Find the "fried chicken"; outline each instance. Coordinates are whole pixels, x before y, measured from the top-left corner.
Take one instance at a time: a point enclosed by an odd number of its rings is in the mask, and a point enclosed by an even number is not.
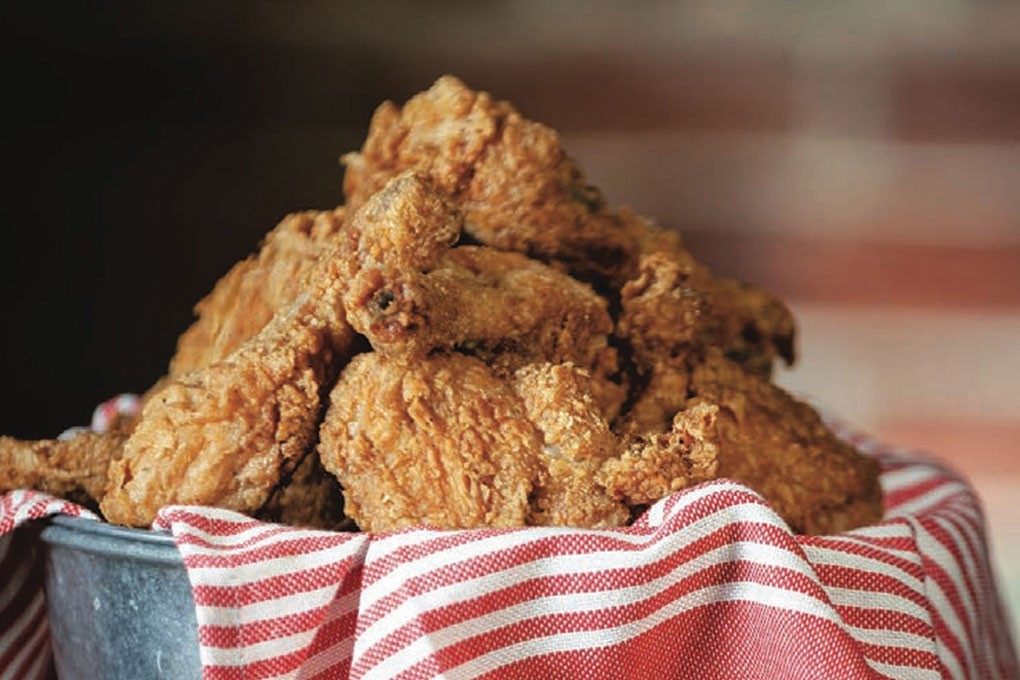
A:
[[[717,405],[718,475],[741,481],[762,494],[776,512],[798,533],[831,534],[876,522],[882,517],[881,494],[878,482],[879,464],[875,459],[861,455],[851,446],[834,435],[812,407],[794,398],[778,387],[759,378],[725,357],[717,349],[709,349],[704,359],[695,365],[691,375],[691,391],[695,400]]]
[[[8,437],[0,437],[0,492],[22,488],[33,489],[93,507],[101,500],[107,481],[107,470],[111,460],[119,457],[126,435],[119,431],[97,433],[84,431],[68,439],[23,441]]]
[[[360,205],[390,178],[409,168],[428,177],[464,215],[466,232],[477,241],[502,250],[517,251],[547,262],[559,263],[572,274],[611,294],[636,275],[641,255],[662,252],[688,268],[692,284],[716,296],[719,314],[727,317],[720,327],[718,341],[734,357],[764,375],[770,374],[773,358],[781,355],[788,363],[793,361],[793,321],[785,307],[769,295],[745,285],[716,279],[690,256],[675,233],[662,231],[648,220],[608,206],[598,189],[589,184],[580,168],[564,151],[554,130],[522,117],[510,104],[494,100],[488,93],[471,91],[458,79],[445,75],[428,90],[412,98],[400,110],[390,101],[377,108],[361,152],[345,155],[344,191],[350,206]]]
[[[528,499],[541,470],[538,457],[542,441],[510,386],[477,358],[456,354],[423,358],[411,364],[373,352],[356,356],[343,372],[330,397],[330,406],[320,431],[319,453],[325,468],[337,476],[345,492],[345,511],[362,530],[375,531],[395,529],[423,523],[445,528],[524,525],[528,512]]]
[[[761,493],[796,531],[812,533],[834,532],[875,521],[881,517],[877,462],[862,456],[827,429],[816,412],[752,370],[728,358],[716,343],[721,317],[714,312],[710,295],[689,286],[684,268],[667,256],[653,255],[642,259],[641,275],[623,288],[619,332],[627,338],[644,385],[623,418],[623,431],[643,441],[659,439],[694,409],[714,408],[713,424],[694,437],[717,449],[715,474],[739,480]],[[630,497],[631,491],[624,486],[621,492]]]
[[[454,352],[438,354],[409,362],[372,351],[355,357],[343,372],[331,395],[330,406],[321,428],[319,452],[326,468],[338,476],[345,491],[346,511],[364,531],[390,530],[423,523],[443,528],[536,525],[614,526],[626,523],[630,511],[597,483],[595,476],[602,462],[616,451],[617,442],[584,385],[588,375],[568,365],[539,364],[523,368],[510,380],[499,376],[480,359]]]
[[[345,320],[341,298],[346,282],[339,267],[349,242],[341,237],[331,253],[323,256],[310,273],[297,299],[276,313],[270,322],[257,334],[220,361],[172,379],[146,402],[135,430],[125,443],[122,457],[111,464],[109,486],[100,508],[111,522],[137,526],[149,525],[160,508],[171,503],[207,504],[252,513],[265,506],[280,480],[287,478],[314,446],[322,403],[336,375],[352,352],[356,336]]]
[[[448,247],[459,236],[462,220],[425,178],[406,173],[392,180],[377,196],[383,196],[390,215],[361,220],[350,230],[357,235],[361,256],[347,268],[349,287],[343,298],[351,325],[366,337],[377,351],[410,359],[424,357],[430,352],[455,350],[476,356],[505,375],[533,362],[572,363],[591,372],[595,379],[593,386],[603,410],[611,419],[624,399],[624,388],[618,383],[616,350],[608,344],[613,325],[607,302],[588,286],[549,266],[514,252],[504,252],[481,246]],[[417,214],[432,216],[432,223],[406,221],[401,203],[432,206]]]
[[[170,362],[168,373],[171,378],[199,369],[226,358],[239,346],[262,330],[278,311],[294,301],[306,285],[306,280],[321,255],[335,243],[344,220],[344,207],[325,212],[308,211],[289,215],[266,235],[259,252],[235,264],[216,284],[213,290],[195,305],[196,321],[178,338],[176,353]]]

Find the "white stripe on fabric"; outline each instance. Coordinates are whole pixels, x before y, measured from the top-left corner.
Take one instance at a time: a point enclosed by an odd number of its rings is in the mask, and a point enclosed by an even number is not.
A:
[[[918,497],[903,503],[894,508],[894,512],[888,518],[924,515],[932,510],[940,503],[955,495],[967,491],[965,486],[955,481],[951,481],[934,488]]]
[[[922,464],[915,464],[896,470],[883,472],[879,477],[880,485],[886,494],[896,493],[928,483],[933,479],[946,478],[945,472],[933,466]],[[945,481],[953,481],[948,479]]]
[[[240,550],[249,549],[254,549],[262,545],[264,540],[268,545],[279,536],[296,535],[303,538],[307,535],[314,535],[312,531],[295,529],[282,531],[278,526],[266,524],[260,524],[236,533],[223,534],[205,531],[197,526],[180,524],[178,527],[180,535],[194,537],[213,545],[214,549],[201,544],[189,543],[181,543],[181,549],[197,553],[208,552],[216,552],[215,548],[227,548]],[[251,545],[246,546],[241,545],[250,541]]]
[[[930,613],[926,607],[902,596],[891,593],[870,591],[824,586],[826,592],[833,604],[840,606],[850,606],[873,610],[890,610],[917,618],[930,626],[932,623]],[[924,598],[924,591],[918,591],[919,595]]]
[[[958,596],[958,600],[963,607],[966,620],[962,621],[958,618],[947,594],[937,587],[937,597],[933,597],[941,615],[959,641],[966,656],[966,665],[969,673],[975,673],[977,668],[970,639],[967,634],[971,629],[971,623],[976,620],[975,606],[960,572],[960,565],[947,547],[940,541],[925,530],[918,521],[918,540],[923,546],[922,550],[938,564],[949,578],[953,588]],[[935,581],[931,580],[929,585],[936,586]],[[930,588],[928,593],[933,595]]]
[[[942,680],[942,674],[937,670],[922,669],[911,666],[892,665],[865,658],[866,663],[877,672],[893,680]]]
[[[609,535],[613,540],[632,544],[641,549],[633,551],[614,551],[616,565],[625,556],[633,561],[635,555],[641,555],[643,551],[664,541],[677,541],[679,535],[683,534],[685,544],[697,536],[706,535],[720,527],[740,521],[756,521],[775,525],[774,515],[757,504],[748,502],[721,507],[712,514],[683,527],[678,534],[664,536],[660,534],[637,535],[622,532],[610,534],[596,530],[582,530],[566,528],[537,528],[489,537],[469,544],[452,546],[401,564],[374,582],[366,583],[362,603],[362,610],[367,611],[378,603],[384,597],[397,590],[409,579],[436,568],[447,567],[496,553],[513,549],[560,535],[571,536],[589,534],[597,540],[603,540]],[[365,565],[369,566],[379,559],[372,543],[368,550]]]
[[[193,586],[226,586],[233,587],[262,581],[274,577],[291,575],[296,571],[309,570],[330,565],[345,560],[358,553],[367,537],[360,540],[353,540],[343,544],[331,546],[325,546],[318,550],[298,554],[267,558],[260,561],[233,566],[215,567],[194,567],[187,569]]]
[[[974,592],[968,586],[964,575],[968,574],[972,576],[971,581],[975,581],[975,591],[980,587],[980,574],[967,541],[957,524],[944,517],[936,517],[932,519],[944,531],[948,534],[950,540],[954,543],[961,560],[954,559],[953,563],[962,569],[950,573],[957,588],[971,624],[979,627],[981,623],[978,613],[980,603],[975,600],[981,596],[981,592]],[[983,542],[971,532],[965,530],[972,544],[980,548]]]
[[[15,567],[8,580],[0,590],[0,611],[7,607],[14,597],[20,593],[29,572],[34,567],[33,560],[29,559],[17,559]],[[13,537],[13,532],[9,535]],[[0,554],[0,559],[2,559],[2,554]]]
[[[456,582],[410,598],[372,623],[359,635],[355,650],[368,649],[382,637],[413,619],[414,613],[431,609],[444,603],[462,600],[461,595],[470,583],[470,590],[477,593],[488,593],[527,580],[556,576],[598,573],[608,569],[617,570],[633,569],[673,555],[690,544],[692,537],[707,535],[730,524],[732,519],[727,512],[732,505],[684,527],[683,532],[663,536],[640,550],[632,551],[611,550],[576,554],[561,554],[533,560],[498,571],[491,571],[469,580],[461,579]],[[770,550],[789,557],[775,566],[787,566],[802,573],[808,572],[812,581],[817,579],[802,558],[782,549],[750,543],[732,542],[685,562],[693,570],[705,560],[714,560],[719,553],[736,552],[732,558],[719,561],[745,560],[743,546],[753,546],[764,559]],[[365,601],[376,602],[400,587],[401,583],[386,579],[364,586],[361,611],[368,612]],[[455,563],[449,556],[434,566],[422,565],[423,559],[406,566],[417,566],[413,573],[419,576],[438,567],[443,568]]]
[[[27,668],[25,677],[18,680],[48,680],[51,676],[46,673],[49,669],[52,658],[52,652],[50,644],[46,642],[38,655]]]
[[[728,584],[721,584],[688,593],[641,619],[611,628],[564,633],[523,641],[483,655],[450,670],[445,676],[452,679],[471,678],[498,670],[502,666],[530,657],[547,654],[551,651],[574,651],[607,647],[623,643],[681,614],[699,607],[716,603],[743,601],[831,620],[829,608],[819,608],[819,601],[807,595],[754,582],[737,582]],[[396,673],[387,673],[388,669],[376,667],[364,679],[392,677]],[[415,652],[432,646],[416,640],[417,650],[408,649],[408,656],[414,658]],[[401,654],[400,659],[408,658]]]
[[[280,637],[258,643],[249,643],[242,647],[233,647],[219,648],[203,644],[200,650],[200,655],[203,665],[226,667],[238,667],[253,663],[266,661],[307,649],[323,626],[327,625],[357,608],[357,593],[351,593],[342,598],[326,612],[319,626],[304,632],[284,637]],[[335,644],[315,658],[319,659],[318,664],[324,667],[349,656],[349,651],[342,650],[338,651]],[[297,674],[306,675],[312,674],[308,659],[304,661],[298,670],[273,677],[293,677]]]
[[[311,644],[318,632],[316,628],[306,631],[261,642],[248,643],[241,647],[220,648],[204,645],[200,649],[200,657],[204,666],[237,667],[269,660],[307,647]]]
[[[964,622],[958,618],[948,596],[934,579],[926,577],[925,592],[932,607],[963,648],[965,654],[969,654],[969,645]],[[946,551],[937,547],[941,545],[923,529],[918,520],[911,520],[915,527],[919,547],[923,553],[929,556],[942,567],[952,570],[954,562],[950,557],[949,561],[938,561],[945,560]],[[957,678],[967,677],[961,664],[966,663],[966,659],[958,659],[952,649],[945,645],[945,641],[940,638],[936,629],[939,657],[946,666],[952,677]],[[933,548],[936,553],[941,552],[941,557],[932,557]]]
[[[223,606],[201,605],[195,607],[200,625],[229,626],[276,618],[319,609],[330,604],[336,596],[339,584],[333,583],[314,590],[281,596],[270,600],[237,606]],[[345,596],[346,604],[357,607],[357,597]],[[344,606],[344,602],[336,606]]]
[[[880,629],[862,628],[851,626],[846,626],[847,631],[859,642],[892,649],[906,649],[935,654],[934,641],[925,637],[906,632],[887,629]]]
[[[246,541],[238,541],[234,543],[225,542],[215,536],[208,538],[202,536],[198,537],[211,543],[211,545],[188,543],[178,543],[183,555],[194,556],[215,556],[222,555],[228,552],[235,554],[259,551],[282,543],[293,542],[305,542],[321,544],[325,542],[338,543],[333,535],[317,532],[297,530],[285,530],[274,534],[268,533],[249,545],[240,545]],[[189,531],[181,535],[198,536],[197,532]],[[358,540],[360,534],[352,534],[352,540]]]
[[[924,586],[922,580],[899,567],[883,561],[881,559],[843,552],[826,547],[814,546],[803,546],[806,555],[810,563],[847,567],[856,570],[882,574],[891,577],[918,592],[923,592]]]
[[[682,576],[691,576],[718,564],[741,562],[787,568],[802,574],[809,568],[800,557],[782,548],[745,542],[727,544],[681,563],[667,573],[651,581],[610,590],[547,596],[523,602],[454,624],[431,635],[428,643],[438,649],[470,636],[477,631],[491,630],[544,615],[557,614],[575,614],[629,606],[651,598]],[[518,570],[521,574],[503,573],[438,589],[410,599],[378,621],[360,635],[354,644],[356,658],[392,632],[410,623],[423,612],[430,611],[451,603],[462,601],[464,592],[481,593],[497,590],[500,585],[496,580],[517,583],[536,570],[542,578],[563,574],[597,573],[603,569],[602,560],[612,563],[615,570],[623,568],[611,552],[600,555],[564,556],[542,560]],[[839,616],[827,603],[811,596],[795,594],[815,601],[810,613],[838,622]],[[648,562],[639,558],[631,567]],[[403,656],[406,651],[400,650],[396,655]]]

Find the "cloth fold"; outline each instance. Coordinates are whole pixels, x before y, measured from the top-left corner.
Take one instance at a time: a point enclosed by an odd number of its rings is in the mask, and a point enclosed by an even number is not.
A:
[[[992,572],[981,505],[968,485],[951,470],[922,456],[893,449],[861,434],[842,433],[882,464],[886,514],[883,523],[834,536],[795,536],[755,491],[723,479],[678,492],[654,505],[630,527],[600,530],[533,528],[450,531],[422,528],[382,534],[324,532],[272,525],[220,509],[178,506],[163,509],[153,528],[172,532],[193,587],[204,678],[224,678],[729,677],[768,678],[1017,678],[1020,668]],[[55,513],[83,514],[82,508],[26,490],[0,498],[0,602],[24,603],[22,611],[0,610],[8,626],[0,641],[0,677],[42,677],[47,643],[45,617],[40,615],[38,570],[23,567],[33,556],[33,520]],[[18,654],[8,633],[16,628],[35,641],[32,655]]]

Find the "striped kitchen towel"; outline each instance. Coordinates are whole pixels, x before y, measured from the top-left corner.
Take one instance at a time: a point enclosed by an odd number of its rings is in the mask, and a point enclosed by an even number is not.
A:
[[[886,507],[883,523],[831,537],[796,536],[756,493],[733,481],[719,480],[682,491],[655,504],[631,527],[599,530],[535,528],[446,531],[422,528],[382,534],[342,534],[271,525],[219,509],[176,506],[161,511],[155,528],[173,533],[193,586],[204,678],[935,678],[1018,678],[1018,661],[992,573],[981,506],[969,486],[948,468],[922,456],[893,449],[865,436],[847,434],[861,450],[880,459]],[[30,568],[33,518],[56,512],[78,514],[78,508],[32,492],[13,492],[0,501],[0,604],[0,677],[29,678],[45,671],[46,631],[38,569]]]

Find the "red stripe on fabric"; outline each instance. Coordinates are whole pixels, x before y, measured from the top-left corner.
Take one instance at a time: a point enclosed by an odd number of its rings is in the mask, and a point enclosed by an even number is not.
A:
[[[926,518],[923,524],[927,532],[950,553],[954,562],[955,572],[961,577],[964,593],[960,591],[948,572],[940,564],[938,577],[936,581],[949,598],[967,637],[963,641],[970,652],[969,658],[978,666],[969,670],[977,677],[989,677],[988,660],[980,652],[981,629],[985,626],[981,620],[982,600],[973,582],[972,575],[965,565],[963,553],[967,546],[959,544],[956,539],[941,523],[952,522],[948,516]],[[974,616],[969,615],[964,598],[969,599]]]
[[[13,621],[20,617],[43,590],[43,570],[38,563],[39,558],[35,550],[34,542],[30,539],[35,537],[36,531],[30,537],[23,532],[19,532],[14,535],[14,544],[12,548],[16,548],[23,558],[30,561],[30,568],[26,571],[23,579],[14,596],[0,611],[0,621]]]
[[[695,521],[686,514],[656,528],[648,541],[636,544],[617,539],[609,532],[560,533],[539,538],[534,541],[490,552],[465,560],[449,563],[405,579],[399,588],[376,602],[363,613],[363,621],[368,625],[379,617],[376,613],[392,610],[409,598],[468,579],[508,570],[538,560],[560,555],[577,555],[617,551],[630,553],[656,550],[665,541],[675,540],[683,524]],[[678,548],[680,555],[696,556],[739,540],[782,548],[791,552],[801,560],[805,559],[800,548],[792,539],[788,531],[772,525],[746,522],[726,524],[718,530]],[[709,498],[695,510],[709,514],[718,511]],[[608,589],[614,587],[609,581],[614,572],[604,573]],[[371,569],[366,572],[365,580],[367,584],[374,582],[370,575]],[[617,574],[629,573],[627,569],[620,569]]]
[[[908,633],[930,640],[934,645],[935,639],[935,630],[929,621],[904,612],[891,609],[851,605],[837,606],[840,617],[848,626],[878,631],[892,631]]]
[[[785,568],[738,560],[710,565],[693,574],[681,576],[669,586],[641,600],[608,608],[572,613],[549,614],[510,624],[496,631],[489,631],[472,638],[475,644],[489,650],[488,643],[497,646],[532,637],[542,630],[565,632],[604,628],[644,618],[661,609],[681,595],[726,583],[752,582],[807,594],[824,603],[825,594],[817,584],[804,574]],[[478,597],[420,613],[416,619],[389,634],[365,652],[360,662],[370,665],[378,662],[409,644],[416,638],[521,603],[545,596],[556,596],[573,593],[606,591],[604,579],[631,587],[668,574],[690,561],[690,555],[681,550],[651,564],[629,570],[624,578],[608,577],[597,574],[584,576],[542,577],[514,584],[501,590],[483,594]],[[354,668],[355,675],[365,669],[357,662]],[[692,550],[696,555],[700,555],[703,551]]]
[[[307,649],[301,649],[265,659],[247,662],[243,667],[227,667],[208,665],[203,668],[203,680],[213,679],[218,680],[258,680],[291,674],[300,669],[308,654]]]
[[[894,511],[906,504],[914,501],[937,490],[950,483],[956,484],[956,481],[942,476],[937,476],[894,490],[887,491],[883,499],[883,506],[887,513]]]
[[[845,538],[836,538],[809,536],[799,536],[798,541],[803,545],[839,546],[859,544],[866,544],[878,550],[898,551],[902,552],[917,553],[917,547],[908,521],[902,518],[895,518],[883,523],[883,526],[889,526],[902,525],[907,533],[900,536],[875,536],[864,534],[848,533]]]
[[[210,585],[201,585],[193,586],[193,594],[197,606],[218,607],[230,607],[252,605],[277,599],[282,596],[298,594],[317,590],[335,583],[339,584],[352,569],[358,568],[353,557],[349,557],[344,560],[311,568],[235,585],[214,586]]]
[[[909,648],[869,643],[857,641],[859,646],[862,656],[872,662],[905,668],[915,671],[919,670],[942,671],[941,661],[935,653]],[[913,676],[912,672],[908,677]]]
[[[915,589],[893,576],[843,565],[821,564],[814,564],[814,571],[824,586],[831,587],[839,587],[859,592],[873,594],[878,593],[896,595],[912,602],[923,608],[927,608],[927,598],[924,592],[923,575],[919,576],[919,589]]]
[[[822,678],[857,680],[878,677],[862,657],[856,644],[836,623],[751,602],[739,601],[706,604],[681,613],[637,636],[610,646],[572,651],[547,651],[517,659],[506,655],[504,664],[482,677],[493,678],[579,677],[611,677],[701,679],[714,676],[712,669],[725,673],[726,677],[807,679]],[[439,651],[434,656],[396,677],[403,678],[427,677],[447,672],[501,645],[478,646],[475,637]],[[540,638],[542,630],[535,627],[525,639]]]
[[[222,649],[235,648],[238,639],[242,639],[245,645],[249,645],[286,637],[315,629],[322,624],[325,613],[329,609],[328,604],[299,612],[261,619],[247,623],[233,623],[224,625],[206,624],[199,627],[199,643],[207,647]]]
[[[310,677],[327,677],[331,678],[344,677],[349,672],[352,660],[351,654],[355,637],[355,631],[357,623],[357,612],[353,611],[334,618],[327,617],[327,622],[318,633],[309,648],[308,658],[311,662],[307,665],[323,666],[322,670]]]
[[[240,550],[255,547],[272,538],[281,534],[294,533],[294,528],[290,527],[274,525],[264,525],[265,530],[257,533],[247,540],[236,542],[228,542],[220,540],[235,535],[239,532],[232,533],[206,532],[214,534],[214,539],[208,539],[201,535],[190,532],[192,527],[183,527],[178,525],[180,531],[174,535],[174,539],[178,546],[193,546],[199,548],[222,550]]]
[[[272,543],[251,548],[235,549],[224,546],[219,554],[188,554],[183,558],[187,567],[193,569],[227,569],[256,564],[267,561],[291,557],[304,557],[310,554],[334,550],[348,542],[351,538],[346,535],[305,537],[279,540]]]
[[[950,611],[946,612],[941,611],[938,605],[929,597],[929,609],[932,614],[934,628],[940,648],[953,655],[960,667],[967,672],[968,664],[964,646],[967,641],[958,639],[945,620],[945,616],[952,616],[957,619],[961,627],[966,629],[968,618],[959,614],[960,601],[954,586],[946,573],[936,561],[927,555],[922,553],[927,579],[937,585],[944,595],[950,607]]]
[[[179,523],[191,528],[195,528],[206,533],[223,536],[232,536],[256,528],[261,528],[268,531],[275,529],[276,525],[267,524],[241,515],[237,515],[237,520],[227,520],[217,517],[209,517],[198,512],[179,508],[174,508],[167,510],[163,510],[157,519],[157,523],[171,530],[174,524]]]
[[[875,547],[862,545],[850,542],[842,542],[830,541],[830,542],[810,544],[800,543],[811,547],[827,549],[837,553],[874,561],[902,571],[919,580],[923,578],[923,570],[921,566],[919,555],[915,561],[899,555],[892,554]],[[917,555],[916,545],[912,552]],[[810,555],[810,547],[806,552]],[[824,562],[819,566],[825,566]]]

